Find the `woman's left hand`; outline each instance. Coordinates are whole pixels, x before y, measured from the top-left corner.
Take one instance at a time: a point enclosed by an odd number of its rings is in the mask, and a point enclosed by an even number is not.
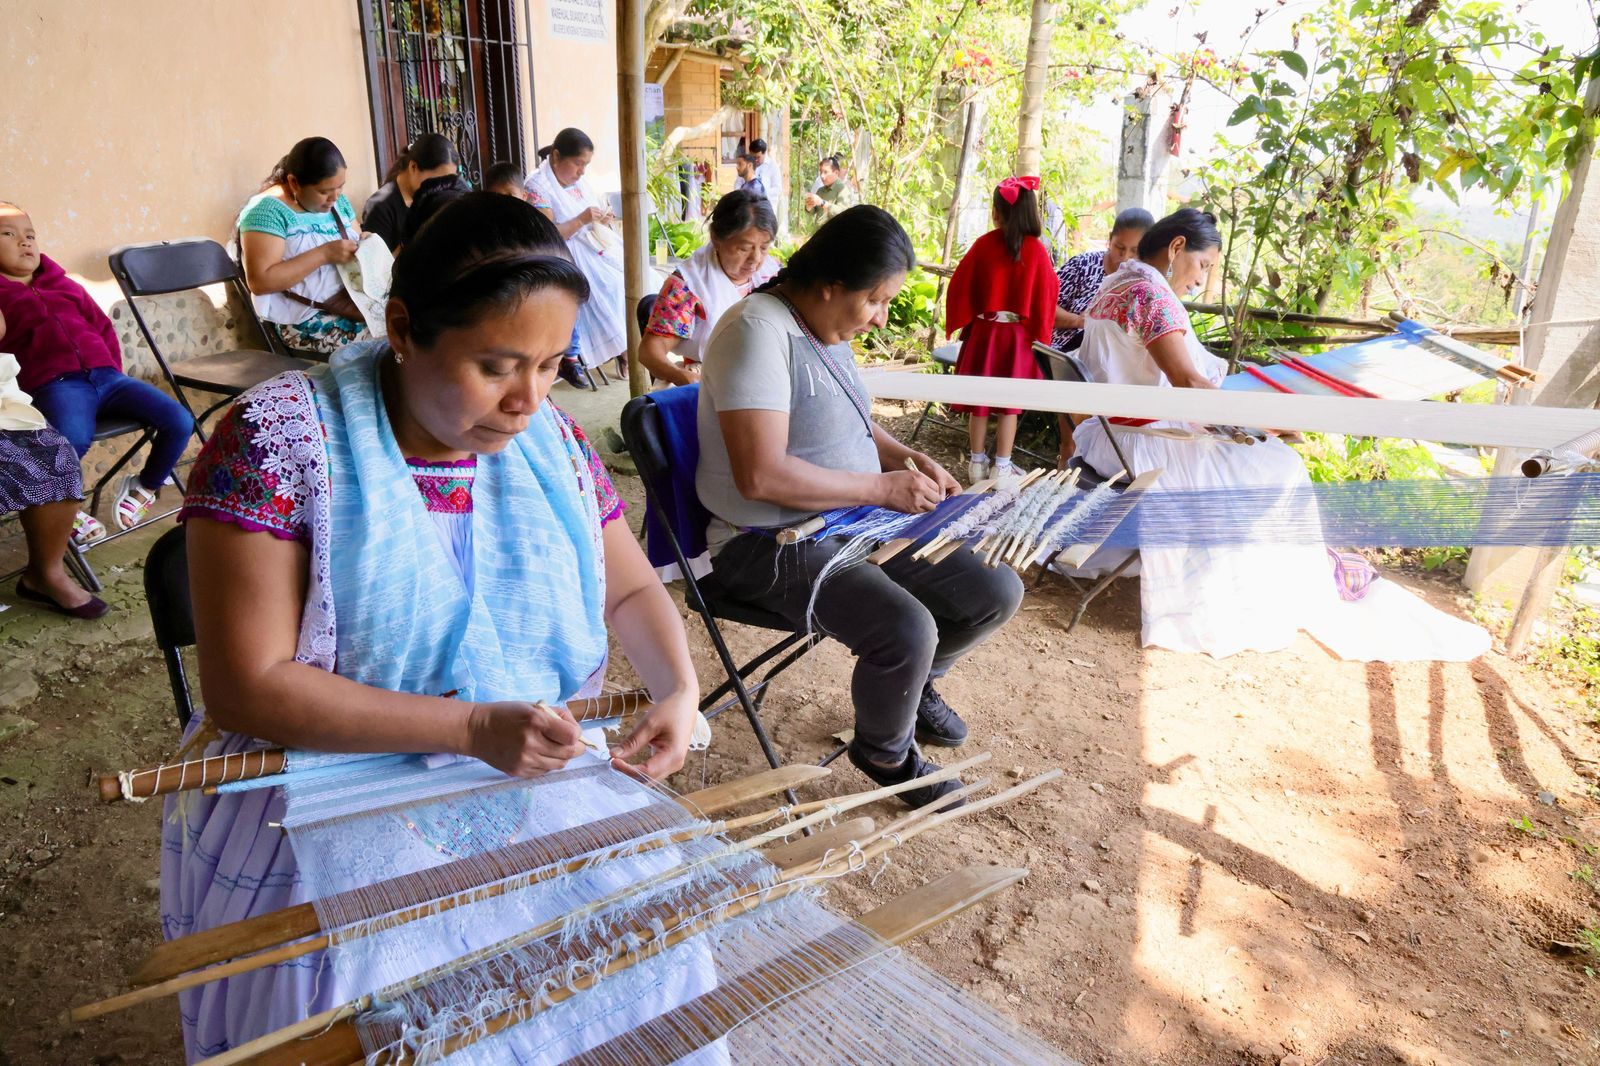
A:
[[[695,722],[697,704],[695,692],[685,691],[655,702],[631,733],[619,744],[611,748],[612,764],[616,769],[656,781],[664,780],[684,764]],[[635,764],[626,760],[646,749],[650,753],[644,762]]]
[[[962,489],[958,481],[942,465],[924,453],[913,452],[909,455],[919,471],[936,482],[943,497],[947,498],[961,493]]]

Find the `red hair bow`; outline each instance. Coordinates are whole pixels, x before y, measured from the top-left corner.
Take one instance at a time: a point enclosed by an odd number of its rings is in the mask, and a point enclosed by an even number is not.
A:
[[[1022,188],[1036,192],[1040,187],[1040,179],[1035,176],[1023,176],[1019,177],[1009,177],[1003,180],[997,187],[997,194],[1009,205],[1014,205]]]

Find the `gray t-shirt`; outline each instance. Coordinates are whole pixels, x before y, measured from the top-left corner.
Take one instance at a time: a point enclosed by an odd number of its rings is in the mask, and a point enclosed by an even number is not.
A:
[[[754,410],[780,411],[789,414],[788,454],[827,469],[872,473],[881,469],[871,430],[849,395],[815,351],[783,301],[769,294],[755,294],[726,310],[705,345],[697,417],[700,451],[695,487],[704,505],[731,527],[789,526],[815,513],[745,499],[737,489],[717,414],[721,411]],[[857,370],[849,343],[829,347],[833,362],[840,367],[861,397],[869,396]],[[727,531],[714,528],[709,539],[717,543]]]

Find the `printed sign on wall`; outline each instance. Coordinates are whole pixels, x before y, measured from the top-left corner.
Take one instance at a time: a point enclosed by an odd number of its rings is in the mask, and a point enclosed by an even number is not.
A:
[[[552,34],[558,38],[596,42],[605,42],[608,38],[605,0],[549,0],[549,15]]]

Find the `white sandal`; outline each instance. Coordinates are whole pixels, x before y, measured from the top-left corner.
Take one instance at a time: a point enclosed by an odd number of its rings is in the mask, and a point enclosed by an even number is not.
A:
[[[115,520],[120,529],[125,531],[133,528],[147,515],[156,500],[155,494],[141,485],[136,475],[126,475],[123,480],[121,491],[116,501],[114,511]]]
[[[108,534],[104,526],[93,516],[85,512],[80,511],[75,514],[71,536],[73,543],[80,549],[86,548],[95,543],[106,538]]]

